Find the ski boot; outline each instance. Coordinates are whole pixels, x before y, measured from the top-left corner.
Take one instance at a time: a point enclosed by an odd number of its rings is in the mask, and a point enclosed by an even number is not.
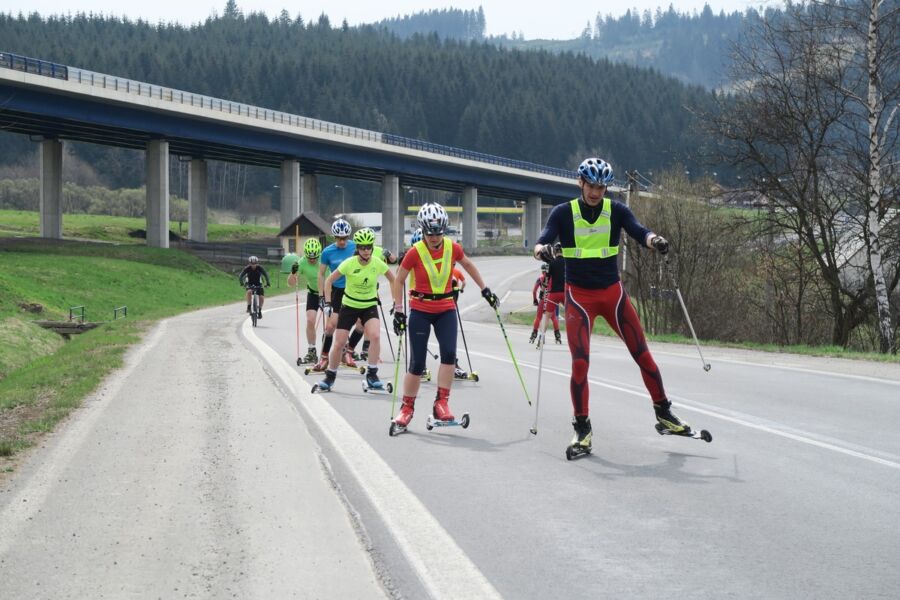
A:
[[[445,398],[436,398],[433,408],[433,414],[428,417],[426,421],[426,429],[430,431],[435,427],[460,426],[465,429],[469,426],[470,420],[468,413],[464,413],[459,420],[454,417],[447,404],[448,400]]]
[[[349,348],[345,348],[342,354],[341,364],[348,367],[357,370],[358,366],[352,352],[351,352]]]
[[[454,372],[454,379],[466,380],[469,378],[468,373],[460,368],[459,366],[456,366]]]
[[[297,359],[297,365],[306,364],[313,364],[317,362],[318,356],[315,348],[311,347],[308,351],[306,355]]]
[[[432,376],[430,370],[426,368],[420,376],[422,381],[430,382],[432,378]]]
[[[592,430],[589,416],[575,416],[572,422],[575,434],[570,444],[566,450],[566,457],[568,461],[591,453],[592,449]]]
[[[364,392],[387,393],[393,393],[393,385],[389,382],[386,384],[379,379],[377,373],[377,368],[371,368],[367,371],[365,379],[362,384],[362,388]]]
[[[336,371],[325,370],[325,378],[312,386],[311,393],[322,392],[327,392],[331,391],[336,380]]]
[[[329,361],[328,355],[323,353],[320,358],[318,362],[313,367],[308,367],[304,370],[304,374],[308,375],[313,372],[323,372],[327,369]]]
[[[533,330],[529,338],[529,343],[534,343],[537,337],[538,333],[537,329]]]
[[[688,423],[680,419],[671,412],[671,403],[668,399],[662,402],[654,405],[657,421],[655,428],[660,435],[675,435],[700,439],[706,442],[712,442],[712,435],[706,430],[694,431]]]
[[[414,408],[415,398],[410,399],[405,397],[401,406],[400,411],[396,417],[391,422],[389,430],[389,435],[393,437],[400,433],[405,432],[414,414]]]
[[[555,336],[555,340],[557,344],[562,344],[561,334],[560,330],[555,330],[554,332]]]
[[[359,355],[359,361],[368,361],[368,352],[370,343],[369,340],[364,340],[361,351]]]

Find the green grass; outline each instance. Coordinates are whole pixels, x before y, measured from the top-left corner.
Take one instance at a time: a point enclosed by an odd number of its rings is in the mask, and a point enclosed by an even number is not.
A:
[[[50,430],[98,386],[99,382],[121,364],[124,353],[155,320],[202,307],[241,301],[242,294],[233,277],[182,251],[141,246],[33,240],[28,243],[0,243],[0,352],[0,456],[10,456],[33,443],[36,435]],[[69,306],[85,305],[87,320],[106,323],[65,343],[55,334],[29,322],[36,319],[58,320],[67,318]],[[113,321],[113,307],[128,306],[128,319]],[[21,309],[22,304],[42,304],[43,314],[32,314]]]
[[[139,245],[145,245],[145,239],[132,237],[131,232],[146,229],[146,220],[141,218],[117,217],[102,215],[74,214],[63,214],[63,237],[67,239],[103,241]],[[243,241],[276,237],[279,231],[277,228],[252,225],[231,225],[210,223],[208,227],[208,238],[210,242]],[[39,213],[31,211],[0,210],[0,237],[25,236],[39,236],[40,230]],[[183,237],[187,236],[188,224],[184,222],[170,221],[169,230]]]

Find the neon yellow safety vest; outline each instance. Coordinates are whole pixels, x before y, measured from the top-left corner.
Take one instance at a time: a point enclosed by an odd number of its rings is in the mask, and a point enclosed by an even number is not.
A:
[[[562,255],[566,258],[605,258],[617,255],[619,251],[619,246],[610,246],[611,216],[612,201],[608,198],[604,198],[600,215],[594,223],[590,223],[582,217],[578,199],[573,199],[570,203],[573,215],[575,247],[563,248]]]
[[[424,241],[419,241],[413,246],[417,251],[426,271],[433,294],[443,294],[450,279],[452,272],[451,260],[453,243],[443,239],[443,256],[436,261],[432,258],[431,254]]]

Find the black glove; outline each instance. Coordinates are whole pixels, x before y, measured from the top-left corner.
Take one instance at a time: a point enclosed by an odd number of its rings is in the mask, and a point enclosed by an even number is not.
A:
[[[291,268],[291,273],[294,274],[298,273],[299,267],[300,266],[296,263],[294,263]]]
[[[406,329],[407,317],[405,313],[399,311],[395,311],[393,315],[393,328],[395,335],[401,335]]]
[[[534,306],[538,306],[539,302],[537,299],[533,299],[533,304]]]
[[[543,261],[548,263],[552,262],[554,258],[552,245],[546,243],[541,249],[538,253],[538,258]]]
[[[326,319],[331,317],[333,310],[331,304],[328,302],[323,302],[321,306],[322,308],[323,313]]]
[[[484,287],[481,292],[482,297],[486,300],[491,307],[495,309],[499,307],[499,299],[488,287]]]
[[[652,247],[657,250],[660,254],[664,255],[668,253],[669,249],[669,244],[667,240],[661,236],[657,235],[651,240]]]
[[[319,295],[319,306],[321,307],[325,307],[323,306],[328,303],[326,301],[324,295]]]

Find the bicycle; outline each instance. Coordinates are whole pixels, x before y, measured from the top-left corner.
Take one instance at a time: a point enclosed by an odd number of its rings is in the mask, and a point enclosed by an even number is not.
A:
[[[261,315],[260,300],[259,293],[263,286],[259,284],[248,284],[244,287],[251,291],[251,304],[250,313],[253,327],[257,327],[257,322]]]

